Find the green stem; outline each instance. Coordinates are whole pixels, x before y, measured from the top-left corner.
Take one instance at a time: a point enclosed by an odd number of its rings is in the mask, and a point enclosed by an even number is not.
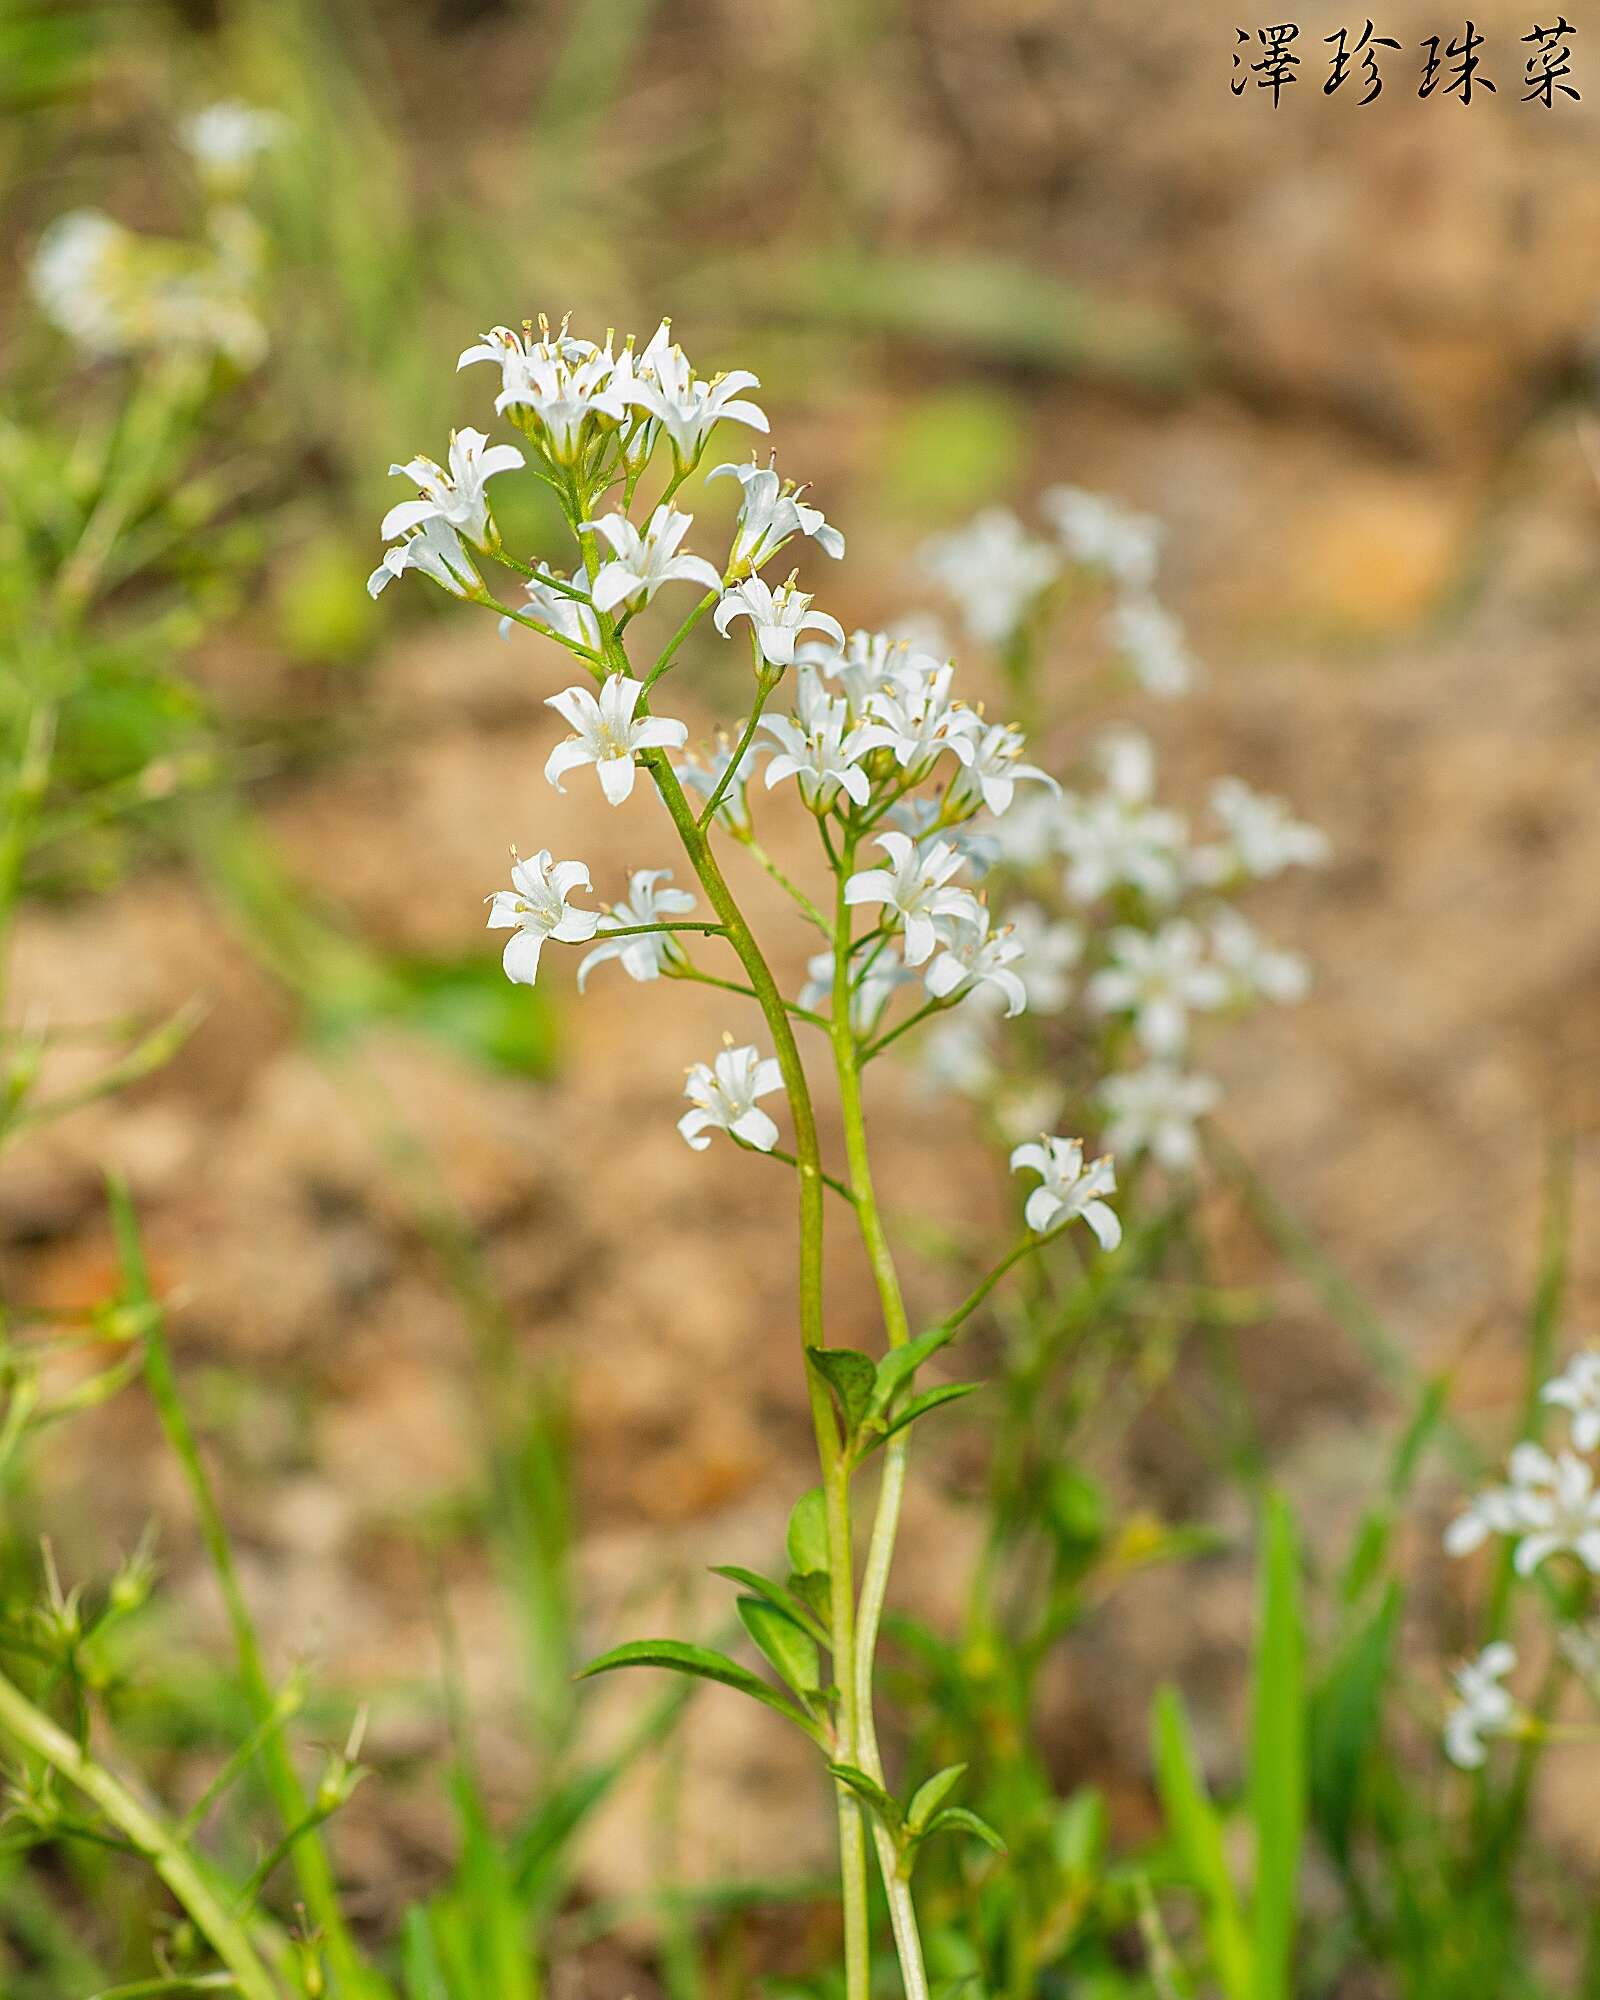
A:
[[[848,837],[838,865],[835,915],[832,1038],[850,1179],[860,1233],[871,1266],[889,1346],[898,1348],[909,1340],[909,1325],[893,1255],[874,1195],[860,1081],[860,1053],[851,1022],[851,910],[844,893],[854,862],[855,840]],[[908,1469],[909,1427],[894,1434],[885,1444],[876,1512],[868,1548],[856,1618],[855,1701],[857,1726],[856,1763],[881,1785],[885,1776],[875,1730],[873,1691],[876,1646],[888,1585]],[[873,1831],[907,2000],[927,2000],[928,1987],[914,1905],[889,1828],[875,1820]]]
[[[750,747],[767,699],[781,676],[781,669],[759,672],[756,698],[750,715],[730,757],[728,763],[699,816],[698,823],[702,831],[710,826],[721,803]]]
[[[144,1310],[147,1321],[144,1337],[146,1383],[166,1437],[185,1475],[205,1547],[222,1595],[235,1645],[242,1685],[258,1724],[276,1715],[278,1704],[234,1560],[230,1539],[177,1387],[161,1315],[153,1299],[132,1207],[125,1186],[112,1180],[111,1198],[116,1236],[130,1302]],[[349,1995],[383,1995],[388,1989],[362,1960],[345,1923],[326,1846],[315,1831],[295,1842],[294,1865],[298,1887],[312,1922],[323,1936],[336,1990]],[[260,1748],[263,1773],[285,1833],[303,1830],[311,1808],[281,1733],[272,1732]]]
[[[247,2000],[281,2000],[279,1989],[256,1951],[242,1922],[230,1915],[193,1858],[174,1838],[161,1820],[0,1673],[0,1729],[41,1759],[82,1792],[149,1862],[227,1968],[239,1993]]]

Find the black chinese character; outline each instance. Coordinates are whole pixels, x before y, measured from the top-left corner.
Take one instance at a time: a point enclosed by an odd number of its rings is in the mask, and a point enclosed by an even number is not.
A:
[[[1557,23],[1548,28],[1535,25],[1533,32],[1522,39],[1524,43],[1536,45],[1525,66],[1525,79],[1530,87],[1525,94],[1523,102],[1538,100],[1547,108],[1553,108],[1553,95],[1557,89],[1573,100],[1580,100],[1579,90],[1559,81],[1571,73],[1571,51],[1562,38],[1576,33],[1576,28],[1559,15]]]
[[[1396,38],[1375,35],[1373,23],[1369,18],[1354,49],[1348,48],[1348,31],[1342,28],[1334,34],[1324,38],[1326,43],[1337,44],[1331,64],[1331,75],[1323,86],[1325,95],[1332,95],[1344,82],[1351,63],[1357,55],[1363,58],[1362,76],[1368,87],[1367,94],[1359,101],[1363,106],[1372,102],[1380,95],[1383,87],[1374,52],[1378,46],[1399,51],[1401,44]]]
[[[1251,37],[1248,29],[1236,28],[1236,43],[1232,59],[1234,78],[1230,83],[1230,91],[1236,96],[1243,95],[1248,84],[1248,74],[1240,75],[1243,64],[1238,45],[1250,45]]]
[[[1477,52],[1483,45],[1485,38],[1476,32],[1470,19],[1465,25],[1464,34],[1446,47],[1444,60],[1456,65],[1445,87],[1448,93],[1458,93],[1463,105],[1470,105],[1474,85],[1494,94],[1496,87],[1488,78],[1476,75],[1482,64]],[[1422,45],[1430,51],[1418,97],[1428,98],[1438,85],[1443,64],[1439,55],[1441,37],[1431,36]]]
[[[1258,87],[1272,90],[1275,110],[1280,105],[1282,89],[1299,80],[1295,74],[1301,58],[1289,52],[1289,44],[1299,36],[1298,24],[1286,23],[1258,29],[1258,37],[1264,49],[1263,59],[1250,66],[1257,75]]]

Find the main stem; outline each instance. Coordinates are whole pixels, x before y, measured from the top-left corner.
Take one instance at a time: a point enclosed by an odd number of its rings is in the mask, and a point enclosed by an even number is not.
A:
[[[909,1338],[909,1326],[895,1263],[874,1195],[862,1100],[859,1050],[850,1016],[851,913],[844,889],[853,868],[856,842],[847,837],[837,874],[831,1036],[839,1089],[850,1181],[858,1223],[878,1294],[889,1346],[902,1346]],[[880,1488],[856,1618],[855,1691],[858,1764],[881,1785],[884,1773],[876,1737],[873,1698],[875,1651],[897,1534],[908,1466],[909,1426],[890,1437],[884,1446]],[[907,2000],[927,2000],[928,1987],[914,1905],[889,1828],[874,1821],[874,1835]]]

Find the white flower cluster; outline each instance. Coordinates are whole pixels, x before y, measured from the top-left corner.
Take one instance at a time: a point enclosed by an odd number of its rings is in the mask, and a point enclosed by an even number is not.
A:
[[[41,235],[28,272],[30,290],[45,317],[85,355],[96,359],[195,351],[222,356],[241,371],[256,367],[265,356],[269,338],[259,309],[265,245],[260,226],[237,201],[254,159],[279,143],[288,127],[281,115],[229,100],[208,106],[186,121],[179,134],[198,166],[207,202],[203,233],[195,242],[136,233],[97,209],[77,209],[58,216]]]

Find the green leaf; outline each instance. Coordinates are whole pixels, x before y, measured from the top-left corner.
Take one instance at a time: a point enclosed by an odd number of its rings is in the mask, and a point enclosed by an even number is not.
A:
[[[1381,1719],[1402,1602],[1400,1585],[1391,1581],[1376,1610],[1349,1639],[1318,1690],[1310,1710],[1310,1789],[1317,1825],[1332,1854],[1342,1864],[1348,1860],[1361,1780]]]
[[[941,1385],[915,1397],[886,1422],[881,1438],[887,1439],[934,1409],[962,1399],[984,1386],[977,1382],[960,1382]]]
[[[1237,1897],[1227,1866],[1221,1821],[1207,1793],[1194,1751],[1186,1713],[1178,1693],[1169,1686],[1158,1693],[1154,1711],[1153,1742],[1156,1781],[1167,1821],[1187,1871],[1205,1903],[1205,1925],[1215,1976],[1229,2000],[1254,2000],[1250,1944],[1243,1926]]]
[[[788,1579],[788,1590],[811,1611],[820,1628],[831,1618],[831,1577],[827,1571],[813,1571],[804,1573],[792,1572]]]
[[[1001,1856],[1008,1852],[1003,1840],[996,1830],[975,1813],[964,1807],[946,1807],[935,1815],[923,1832],[921,1839],[930,1838],[944,1832],[965,1832],[979,1839]]]
[[[940,1770],[923,1783],[912,1797],[906,1815],[908,1828],[914,1833],[920,1833],[968,1768],[964,1762]]]
[[[802,1576],[818,1574],[827,1575],[830,1570],[825,1496],[820,1486],[803,1494],[791,1513],[787,1533],[787,1552],[794,1571]]]
[[[870,1409],[877,1380],[877,1366],[868,1355],[853,1349],[838,1347],[807,1347],[806,1360],[832,1390],[838,1401],[843,1417],[847,1436],[855,1432]]]
[[[757,1572],[738,1565],[712,1565],[711,1572],[743,1587],[785,1612],[822,1646],[827,1647],[831,1643],[825,1626],[797,1592]]]
[[[1293,1518],[1286,1501],[1274,1494],[1267,1503],[1250,1783],[1250,1801],[1256,1836],[1255,1936],[1256,1942],[1255,2000],[1288,2000],[1296,1926],[1298,1881],[1305,1822],[1306,1744],[1303,1625],[1300,1604],[1299,1553]]]
[[[609,1651],[580,1670],[576,1678],[584,1679],[625,1667],[654,1666],[718,1682],[764,1703],[799,1726],[815,1739],[818,1725],[805,1712],[750,1670],[715,1651],[672,1640],[632,1641]]]
[[[878,1782],[856,1767],[840,1763],[830,1763],[828,1769],[837,1781],[861,1798],[875,1810],[898,1839],[903,1825],[903,1816],[898,1803]]]
[[[738,1599],[736,1609],[753,1643],[791,1688],[803,1698],[818,1693],[820,1685],[820,1664],[817,1644],[806,1630],[786,1613],[763,1597],[743,1596]]]
[[[906,1343],[893,1349],[878,1363],[873,1401],[874,1412],[881,1413],[886,1411],[894,1395],[922,1363],[950,1342],[955,1330],[942,1326],[938,1326]]]

